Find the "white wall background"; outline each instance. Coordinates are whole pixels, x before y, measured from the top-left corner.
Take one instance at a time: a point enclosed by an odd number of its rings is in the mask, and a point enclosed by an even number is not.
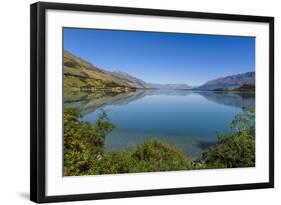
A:
[[[33,204],[29,200],[29,4],[35,2],[28,0],[12,0],[1,2],[0,11],[0,57],[0,157],[0,204]],[[113,0],[86,0],[82,1],[74,0],[60,0],[61,2],[94,4],[118,6],[137,7],[194,11],[225,13],[256,15],[266,15],[275,17],[275,91],[275,124],[276,128],[275,133],[275,139],[276,189],[241,191],[167,196],[134,198],[93,201],[75,202],[70,202],[66,204],[113,204],[117,205],[134,204],[209,204],[225,204],[229,205],[236,204],[280,204],[281,184],[281,165],[280,161],[281,151],[281,141],[279,137],[281,134],[280,122],[281,124],[281,112],[280,108],[281,100],[281,94],[278,88],[281,88],[281,72],[278,68],[281,62],[279,56],[281,47],[280,43],[281,29],[281,13],[280,11],[281,5],[278,0],[228,0],[165,0],[118,0],[118,2]]]

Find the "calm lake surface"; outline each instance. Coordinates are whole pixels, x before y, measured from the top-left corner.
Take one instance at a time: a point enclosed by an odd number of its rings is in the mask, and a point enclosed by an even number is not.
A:
[[[138,145],[151,138],[157,138],[174,145],[181,150],[188,156],[193,159],[197,158],[201,155],[202,151],[217,142],[217,133],[230,131],[230,123],[237,114],[242,112],[241,106],[255,106],[255,97],[254,93],[226,92],[198,91],[174,90],[137,90],[136,92],[122,93],[119,94],[102,92],[88,93],[83,92],[65,93],[65,97],[64,106],[79,109],[83,114],[82,120],[94,123],[96,120],[101,108],[106,110],[111,122],[115,124],[119,129],[109,134],[106,139],[106,147],[108,151],[120,150]]]

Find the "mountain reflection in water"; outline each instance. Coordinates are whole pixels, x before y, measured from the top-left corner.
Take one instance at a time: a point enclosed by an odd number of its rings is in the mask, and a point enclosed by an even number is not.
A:
[[[65,93],[64,98],[64,106],[67,107],[74,108],[85,114],[93,112],[102,107],[108,105],[123,105],[140,99],[146,96],[156,95],[177,96],[186,96],[192,94],[196,94],[201,96],[208,100],[216,103],[234,107],[241,108],[244,106],[249,106],[251,107],[255,106],[255,93],[248,92],[225,92],[203,91],[181,90],[172,90],[150,89],[139,89],[134,92],[120,93],[115,93],[102,91],[94,92],[84,92],[76,91]]]

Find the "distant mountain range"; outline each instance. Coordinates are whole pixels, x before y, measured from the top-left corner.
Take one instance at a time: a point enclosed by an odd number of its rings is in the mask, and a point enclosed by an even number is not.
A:
[[[129,73],[123,72],[112,72],[99,68],[84,60],[74,55],[67,51],[64,51],[64,89],[66,90],[81,89],[85,90],[89,89],[104,90],[109,90],[113,92],[126,92],[131,90],[140,89],[160,89],[183,90],[195,89],[198,90],[239,90],[240,87],[244,89],[249,89],[255,86],[255,72],[249,72],[242,74],[233,75],[219,78],[211,80],[200,86],[196,88],[186,84],[157,84],[144,82],[144,81],[128,74]]]
[[[192,86],[190,86],[186,84],[158,84],[150,83],[148,84],[151,88],[164,89],[185,89],[183,90],[188,89],[192,89]]]
[[[216,78],[218,79],[211,80],[200,86],[195,89],[204,90],[236,90],[240,88],[242,89],[249,88],[253,88],[251,87],[255,85],[255,72],[245,72],[247,73],[232,75],[224,77]]]

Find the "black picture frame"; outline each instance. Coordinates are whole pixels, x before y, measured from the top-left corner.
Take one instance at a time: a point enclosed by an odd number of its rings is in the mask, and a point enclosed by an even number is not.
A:
[[[30,200],[39,203],[84,200],[91,200],[115,198],[148,196],[208,192],[253,189],[268,188],[274,188],[274,17],[257,16],[209,13],[151,9],[119,7],[73,4],[39,2],[31,5],[30,10]],[[45,163],[46,137],[45,135],[46,131],[45,121],[46,111],[46,99],[45,95],[46,85],[45,76],[46,72],[45,63],[45,39],[46,11],[47,9],[61,10],[95,12],[110,13],[131,14],[157,16],[163,16],[187,18],[227,20],[234,21],[261,22],[269,24],[269,109],[269,181],[261,183],[237,184],[214,186],[161,189],[117,192],[80,194],[70,195],[46,196],[45,188],[46,184],[45,178],[46,174],[45,171],[46,167]]]

